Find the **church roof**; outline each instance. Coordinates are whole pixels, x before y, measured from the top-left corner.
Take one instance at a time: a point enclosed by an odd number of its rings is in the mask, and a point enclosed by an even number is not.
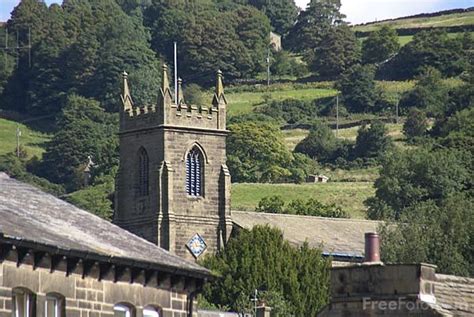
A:
[[[111,223],[27,184],[11,178],[6,174],[0,172],[0,243],[21,243],[34,246],[49,247],[62,254],[67,253],[81,258],[85,257],[106,260],[113,263],[117,262],[126,263],[131,266],[147,267],[161,270],[175,274],[201,278],[210,277],[210,271],[192,262],[171,254],[167,251]]]
[[[294,245],[302,245],[306,240],[311,247],[321,247],[324,255],[331,255],[336,260],[362,260],[364,253],[364,234],[367,232],[376,232],[381,222],[377,221],[354,219],[327,218],[321,217],[291,215],[236,211],[232,211],[232,220],[235,225],[246,229],[250,229],[254,226],[259,225],[268,225],[282,229],[285,239]]]

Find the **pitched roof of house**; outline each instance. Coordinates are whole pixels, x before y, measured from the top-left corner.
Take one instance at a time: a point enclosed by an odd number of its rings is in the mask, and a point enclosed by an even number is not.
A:
[[[450,275],[436,274],[436,281],[434,284],[436,303],[432,307],[437,311],[444,314],[444,316],[474,316],[474,279],[472,278],[462,277]]]
[[[210,271],[192,262],[171,254],[167,251],[111,223],[27,184],[11,178],[6,174],[0,172],[0,242],[10,241],[20,241],[31,244],[51,247],[64,252],[69,251],[88,256],[94,255],[111,260],[119,260],[130,264],[145,263],[168,272],[198,277],[205,277],[210,276]]]
[[[268,225],[281,229],[286,240],[295,245],[302,245],[306,240],[311,247],[320,247],[322,244],[322,249],[325,255],[331,255],[336,259],[352,258],[359,259],[363,258],[364,252],[364,234],[367,232],[376,232],[381,222],[377,221],[354,219],[327,218],[321,217],[291,215],[236,211],[232,211],[232,220],[236,225],[246,229],[250,229],[257,225]]]

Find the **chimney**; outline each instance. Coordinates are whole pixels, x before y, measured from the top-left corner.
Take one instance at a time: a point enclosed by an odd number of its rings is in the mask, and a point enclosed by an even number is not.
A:
[[[369,232],[370,233],[365,233],[365,254],[364,263],[381,263],[380,256],[380,238],[378,234],[377,233]]]

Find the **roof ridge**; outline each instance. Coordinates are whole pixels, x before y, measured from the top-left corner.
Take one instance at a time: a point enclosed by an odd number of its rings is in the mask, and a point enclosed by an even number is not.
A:
[[[328,217],[316,216],[302,215],[286,214],[270,213],[250,211],[245,211],[231,210],[231,213],[235,213],[256,214],[265,215],[273,217],[279,217],[298,218],[302,219],[300,218],[316,219],[329,221],[342,222],[356,222],[377,223],[383,223],[383,221],[375,220],[364,219],[352,218],[340,218]]]
[[[447,274],[442,274],[436,273],[437,282],[452,281],[462,282],[460,281],[462,281],[467,283],[468,281],[470,285],[474,285],[474,278],[470,277],[453,275]]]

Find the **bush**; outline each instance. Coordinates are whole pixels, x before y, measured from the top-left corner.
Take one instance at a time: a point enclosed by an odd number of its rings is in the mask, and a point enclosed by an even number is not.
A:
[[[303,215],[308,216],[314,216],[336,218],[349,218],[349,215],[339,207],[334,204],[326,205],[315,199],[311,198],[305,201],[300,199],[292,200],[286,207],[284,200],[279,196],[269,196],[261,199],[256,209],[257,212],[261,212],[281,214]]]
[[[338,148],[338,141],[330,128],[326,125],[317,121],[313,125],[308,136],[304,139],[296,146],[295,151],[297,153],[301,153],[305,154],[314,159],[320,162],[328,162],[334,159],[334,155]]]
[[[400,108],[402,113],[407,113],[409,109],[415,107],[424,110],[433,115],[438,115],[444,112],[447,107],[448,101],[448,90],[443,84],[440,72],[433,68],[427,68],[423,72],[414,88],[408,92],[404,93],[400,101]]]
[[[384,123],[380,121],[376,121],[371,124],[369,128],[365,125],[359,129],[354,150],[353,156],[356,158],[360,158],[366,160],[372,159],[376,161],[384,156],[387,152],[393,148],[393,143],[391,139],[387,134],[388,132],[386,128]]]
[[[0,171],[7,173],[11,177],[30,184],[43,190],[54,195],[59,196],[64,193],[64,188],[60,185],[51,183],[47,180],[43,178],[37,176],[27,171],[30,165],[35,165],[39,158],[34,157],[29,161],[26,160],[26,152],[18,158],[14,152],[0,156]]]
[[[205,105],[210,101],[206,100],[205,101],[205,96],[204,92],[200,86],[196,84],[192,83],[190,84],[185,86],[183,93],[186,104],[199,105],[199,106],[204,105]]]
[[[269,197],[265,197],[260,200],[256,209],[256,212],[274,213],[279,214],[283,213],[283,208],[285,204],[285,203],[281,197],[282,196],[267,196]]]
[[[288,124],[302,123],[314,120],[318,115],[319,111],[321,110],[316,101],[308,101],[292,99],[288,99],[280,101],[272,101],[271,103],[264,106],[259,109],[259,112],[271,117],[277,120],[282,121]]]
[[[428,119],[425,112],[422,111],[415,108],[410,109],[410,110],[406,120],[403,126],[403,131],[409,142],[413,143],[417,137],[418,138],[425,136],[429,125]]]

